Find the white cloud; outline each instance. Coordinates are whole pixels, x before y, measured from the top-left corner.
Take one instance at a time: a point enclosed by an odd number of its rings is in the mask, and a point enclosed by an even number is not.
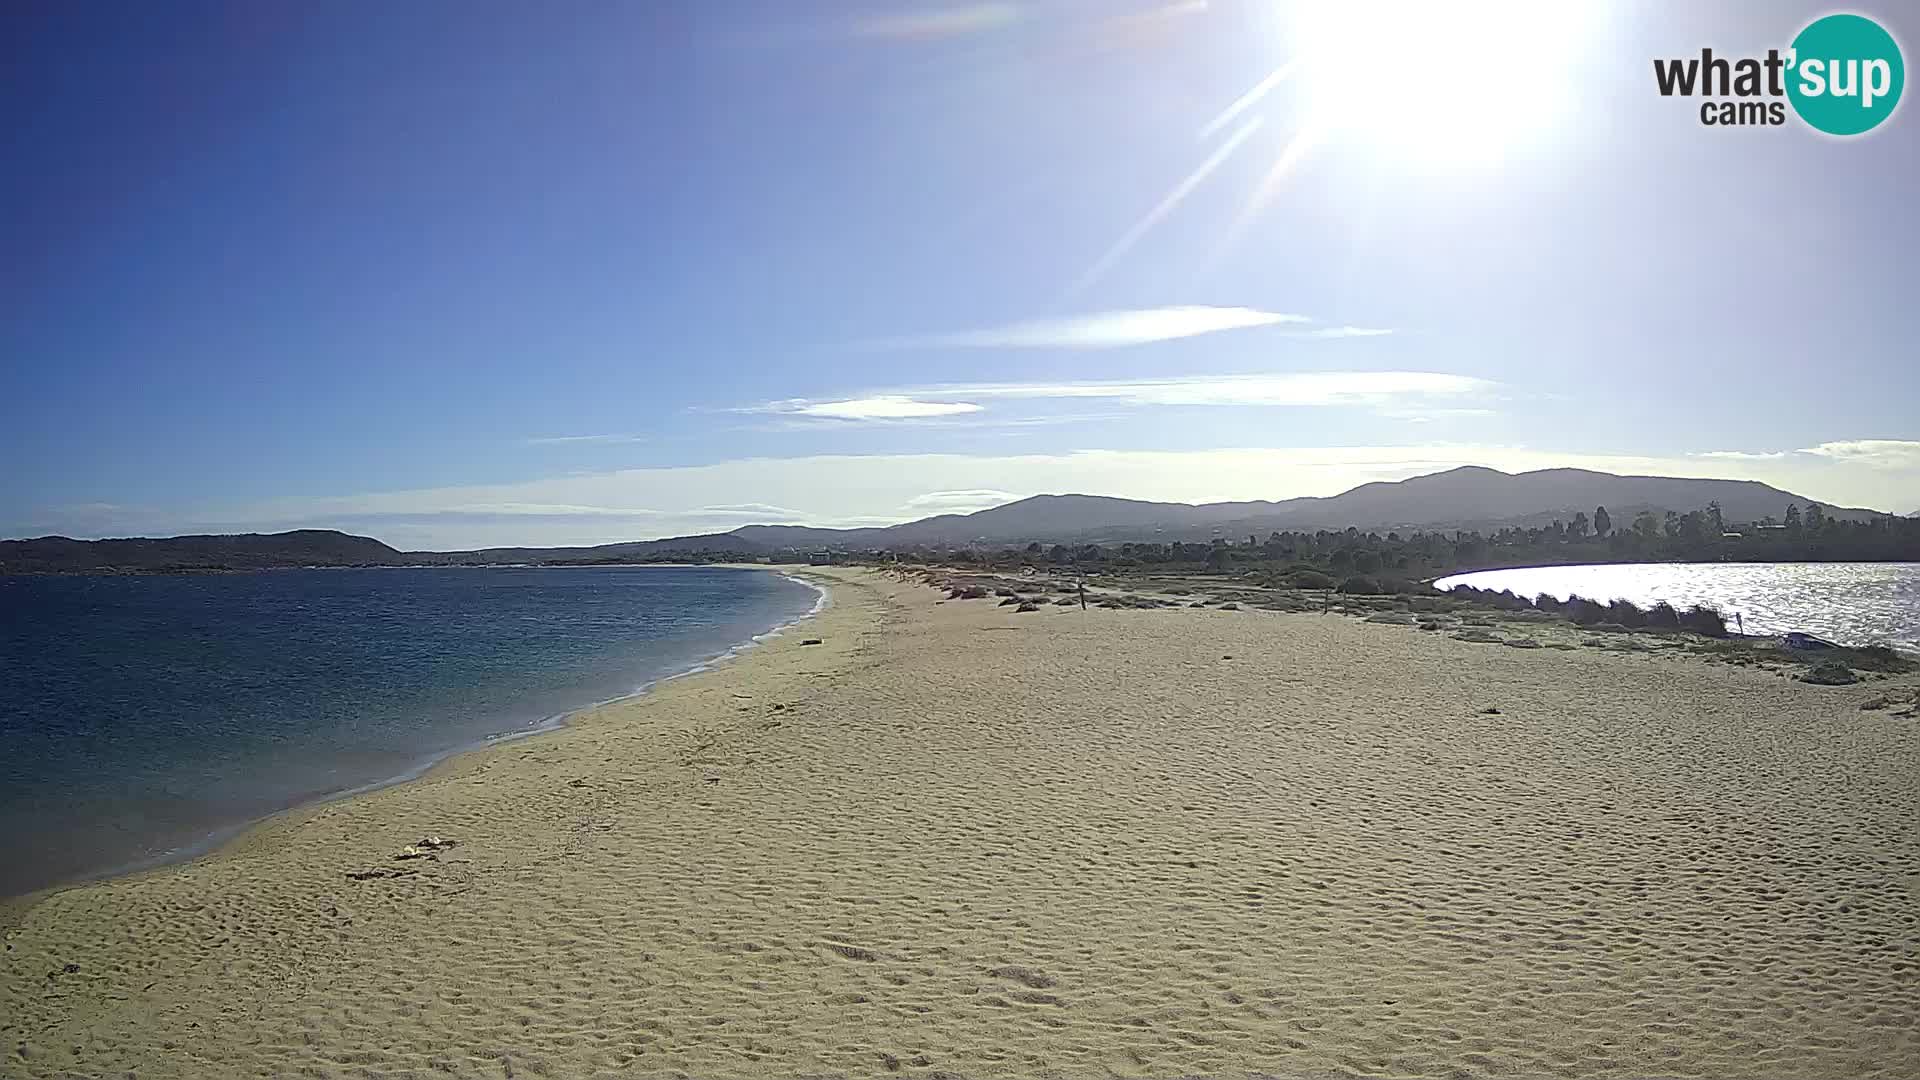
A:
[[[527,445],[599,444],[637,443],[647,441],[645,436],[629,434],[585,434],[531,438],[521,440]]]
[[[1788,455],[1789,451],[1759,452],[1729,451],[1716,450],[1703,452],[1697,456],[1738,461],[1764,461],[1785,459]]]
[[[1147,344],[1234,330],[1312,322],[1308,316],[1264,311],[1241,307],[1219,307],[1195,305],[1099,312],[1081,316],[1021,322],[1004,326],[954,333],[892,339],[871,344],[885,348],[1028,348],[1099,349]]]
[[[904,508],[930,515],[946,513],[967,513],[1016,501],[1023,497],[1014,493],[993,489],[966,489],[962,490],[929,492],[909,499],[903,504]]]
[[[956,415],[981,411],[982,406],[965,402],[939,402],[916,400],[910,397],[894,395],[882,395],[848,400],[818,401],[797,401],[778,403],[758,411],[783,412],[803,416],[848,420],[897,420]]]
[[[699,508],[698,512],[703,514],[748,516],[760,521],[783,520],[795,520],[805,517],[801,512],[777,506],[761,503],[740,503],[742,504],[707,506]]]
[[[1497,384],[1482,379],[1445,373],[1391,371],[1383,372],[1310,372],[1239,375],[1200,375],[1138,380],[1103,380],[969,385],[926,389],[915,393],[930,396],[949,394],[991,398],[1109,399],[1133,405],[1203,405],[1324,406],[1384,403],[1394,398],[1432,395],[1453,396],[1487,391]]]
[[[1496,383],[1474,377],[1434,372],[1387,371],[1383,372],[1309,372],[1239,375],[1198,375],[1149,379],[960,384],[894,390],[848,400],[791,399],[737,410],[826,419],[882,421],[935,418],[982,412],[981,400],[1101,400],[1127,406],[1224,406],[1303,407],[1426,405],[1438,400],[1457,401],[1493,390]],[[1096,418],[1068,415],[996,419],[1006,425]],[[1488,410],[1419,408],[1419,415],[1436,416],[1447,412],[1480,414]]]
[[[1383,328],[1370,328],[1350,326],[1320,328],[1307,332],[1307,336],[1315,338],[1331,339],[1355,337],[1370,337],[1391,335],[1394,331]]]
[[[451,515],[560,517],[611,516],[626,518],[660,516],[662,511],[635,507],[525,502],[480,502],[442,506],[434,512]]]
[[[1836,461],[1888,469],[1920,469],[1920,441],[1892,440],[1853,440],[1827,442],[1798,452],[1825,457]]]
[[[730,529],[755,519],[735,511],[752,503],[788,512],[784,520],[839,526],[880,524],[926,516],[944,493],[980,494],[976,509],[1014,492],[1077,492],[1188,502],[1329,495],[1368,481],[1398,479],[1462,465],[1483,465],[1510,471],[1575,466],[1619,473],[1756,479],[1832,505],[1908,509],[1920,482],[1920,459],[1904,466],[1882,449],[1869,461],[1830,448],[1850,444],[1828,443],[1828,454],[1796,453],[1782,459],[1741,460],[1699,454],[1658,456],[1575,453],[1475,444],[1221,449],[1186,451],[1085,450],[1053,454],[973,456],[955,454],[827,455],[602,472],[515,483],[412,490],[170,510],[117,507],[50,510],[0,530],[3,535],[152,535],[330,527],[371,534],[405,549],[600,543]],[[961,509],[958,495],[941,510]]]

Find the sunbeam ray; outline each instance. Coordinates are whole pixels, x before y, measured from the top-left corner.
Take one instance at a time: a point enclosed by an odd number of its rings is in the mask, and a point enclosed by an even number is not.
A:
[[[1223,128],[1242,112],[1256,104],[1293,72],[1295,66],[1292,61],[1276,69],[1233,102],[1212,120],[1200,129],[1197,137],[1202,140],[1209,138]]]
[[[1241,125],[1232,135],[1116,241],[1100,259],[1069,287],[1066,296],[1074,296],[1093,284],[1119,261],[1148,232],[1180,205],[1208,176],[1228,159],[1262,125],[1262,118],[1254,117]]]

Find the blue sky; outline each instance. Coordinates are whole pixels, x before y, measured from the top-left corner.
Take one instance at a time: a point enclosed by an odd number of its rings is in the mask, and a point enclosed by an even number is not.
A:
[[[0,25],[0,362],[0,535],[117,535],[338,526],[409,547],[605,542],[776,521],[867,525],[1055,490],[1186,500],[1294,497],[1466,463],[1754,477],[1836,504],[1920,509],[1920,366],[1914,364],[1918,141],[1911,103],[1869,136],[1831,140],[1801,126],[1706,128],[1694,102],[1657,96],[1652,58],[1781,48],[1824,4],[1520,5],[1425,26],[1407,10],[1258,3],[1007,2],[918,5],[695,3],[517,4],[13,5]],[[1866,5],[1902,40],[1920,40],[1911,9]]]

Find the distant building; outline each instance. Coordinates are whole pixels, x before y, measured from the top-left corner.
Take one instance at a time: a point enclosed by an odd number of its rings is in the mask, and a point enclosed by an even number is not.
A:
[[[1788,526],[1784,524],[1764,524],[1755,524],[1753,528],[1762,531],[1784,531],[1788,529]]]
[[[822,550],[810,552],[808,556],[809,565],[830,565],[833,561],[833,556],[831,552]]]

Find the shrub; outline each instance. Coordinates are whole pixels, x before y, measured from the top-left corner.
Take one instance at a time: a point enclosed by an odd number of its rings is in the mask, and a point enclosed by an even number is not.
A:
[[[1296,571],[1291,574],[1288,580],[1293,588],[1312,590],[1323,590],[1335,588],[1336,583],[1332,577],[1320,571],[1308,569]]]
[[[1853,671],[1844,664],[1836,661],[1825,661],[1814,667],[1812,671],[1801,677],[1804,682],[1820,685],[1847,685],[1857,682],[1858,678]]]
[[[1381,592],[1379,584],[1372,579],[1364,576],[1355,575],[1347,578],[1338,585],[1338,592],[1345,594],[1377,594]]]
[[[1631,628],[1644,627],[1647,623],[1646,613],[1632,602],[1622,599],[1617,599],[1610,602],[1607,606],[1608,615],[1612,621]]]
[[[1823,654],[1822,658],[1833,660],[1859,670],[1895,673],[1900,673],[1912,670],[1915,664],[1891,648],[1883,645],[1859,647],[1842,647]]]
[[[1728,635],[1723,617],[1717,610],[1704,606],[1694,605],[1678,615],[1678,621],[1681,628],[1709,637],[1723,638]]]
[[[990,593],[986,587],[978,585],[973,585],[962,590],[959,598],[964,599],[979,599],[988,597]]]
[[[1680,628],[1680,614],[1671,604],[1665,601],[1660,601],[1647,610],[1647,621],[1649,626],[1659,629],[1671,630]]]
[[[1608,609],[1598,603],[1573,594],[1562,606],[1562,613],[1569,617],[1576,624],[1590,626],[1607,621]]]
[[[1550,612],[1559,612],[1564,607],[1563,602],[1550,593],[1542,592],[1535,597],[1533,603],[1534,607],[1541,611]]]
[[[1015,591],[1009,588],[1002,587],[995,590],[993,594],[1002,597],[1016,597],[1017,595]]]
[[[1016,595],[1008,595],[1001,600],[998,606],[1005,606],[1016,605],[1022,603],[1021,599]]]
[[[1030,612],[1039,610],[1039,605],[1032,601],[1023,601],[1018,604],[1016,608],[1016,612]]]

